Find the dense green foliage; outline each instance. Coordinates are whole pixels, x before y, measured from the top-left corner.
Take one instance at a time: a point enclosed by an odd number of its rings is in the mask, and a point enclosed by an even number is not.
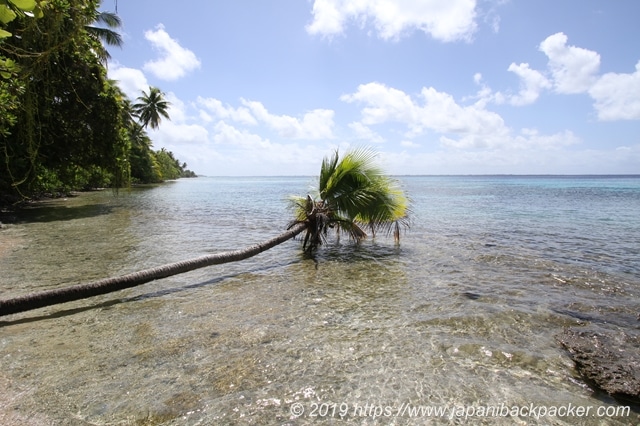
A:
[[[366,227],[374,235],[379,230],[393,231],[395,238],[399,239],[400,225],[407,225],[408,201],[398,183],[382,171],[374,162],[376,153],[368,149],[357,149],[346,153],[340,160],[337,150],[331,158],[324,158],[321,168],[316,196],[292,197],[292,202],[296,217],[291,226],[301,223],[307,224],[307,231],[304,240],[304,247],[310,252],[323,242],[329,229],[335,228],[339,232],[344,232],[357,242],[366,237]]]
[[[136,111],[144,111],[148,114],[159,114],[167,118],[167,103],[158,89],[149,88],[155,94],[154,105],[144,105],[144,98],[140,98],[137,110],[112,80],[107,79],[106,60],[108,53],[103,43],[115,46],[121,45],[121,38],[113,29],[120,25],[119,19],[113,14],[98,11],[100,0],[0,0],[0,114],[0,198],[17,200],[44,193],[53,193],[93,187],[121,187],[132,182],[158,182],[191,174],[170,152],[152,150],[150,140],[144,129],[146,125],[157,126],[159,120],[149,122],[146,118],[137,116]],[[109,28],[103,28],[94,24],[103,24]]]

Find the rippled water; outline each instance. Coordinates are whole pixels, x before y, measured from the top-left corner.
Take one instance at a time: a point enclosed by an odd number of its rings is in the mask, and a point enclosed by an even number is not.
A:
[[[344,240],[323,246],[315,262],[301,255],[300,241],[290,241],[247,261],[202,269],[116,293],[0,318],[0,424],[112,425],[185,424],[460,424],[470,422],[492,424],[638,424],[637,406],[627,417],[527,416],[464,417],[455,407],[569,406],[620,408],[618,402],[594,392],[577,376],[572,362],[554,338],[567,326],[589,325],[609,330],[638,330],[640,326],[640,177],[501,177],[407,177],[401,179],[413,203],[412,225],[398,245],[383,235],[356,245]],[[307,193],[311,178],[197,178],[113,194],[107,190],[40,204],[0,230],[0,297],[4,298],[129,272],[210,253],[238,248],[272,237],[286,228],[289,217],[286,195]],[[447,407],[446,417],[415,417],[397,410],[409,406]],[[389,408],[389,417],[373,408]]]

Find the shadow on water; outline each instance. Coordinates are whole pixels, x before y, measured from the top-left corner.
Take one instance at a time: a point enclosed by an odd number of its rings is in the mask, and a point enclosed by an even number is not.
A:
[[[196,283],[183,286],[159,290],[125,298],[118,298],[96,304],[53,312],[49,314],[23,318],[11,321],[4,321],[0,320],[0,328],[7,327],[13,325],[23,324],[70,316],[87,311],[109,308],[116,305],[161,297],[218,284],[226,280],[239,277],[246,274],[266,272],[272,270],[285,266],[299,263],[304,259],[300,259],[284,263],[255,268],[233,274],[229,274]]]
[[[103,215],[107,215],[113,212],[114,206],[103,204],[89,204],[73,206],[69,206],[62,204],[44,204],[42,205],[31,206],[9,213],[3,213],[0,218],[3,222],[10,223],[47,223],[61,221],[67,221],[77,219],[91,218]]]
[[[323,261],[330,262],[356,263],[361,262],[378,262],[393,258],[399,258],[402,253],[402,249],[400,245],[379,245],[375,243],[355,243],[351,242],[345,243],[337,242],[325,245],[316,253],[311,256],[306,255],[307,258],[311,258],[316,261],[321,265]]]
[[[183,286],[159,290],[125,298],[119,298],[99,303],[81,307],[57,311],[44,315],[23,318],[12,321],[0,321],[0,328],[19,324],[28,323],[69,316],[90,310],[107,308],[120,304],[161,297],[201,288],[220,283],[232,278],[236,278],[246,274],[261,273],[296,264],[302,264],[312,259],[313,264],[309,263],[310,268],[318,269],[325,262],[357,263],[374,261],[379,262],[392,258],[399,258],[400,248],[396,246],[354,244],[350,243],[346,244],[335,243],[324,247],[312,257],[304,253],[289,261],[257,267],[240,272],[217,277],[204,281]]]

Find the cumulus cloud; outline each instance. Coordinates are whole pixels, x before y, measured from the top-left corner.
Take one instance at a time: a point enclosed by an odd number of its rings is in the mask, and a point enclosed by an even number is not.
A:
[[[509,66],[508,71],[512,72],[519,76],[521,80],[520,90],[518,94],[513,96],[509,97],[509,102],[513,105],[520,106],[534,103],[538,98],[541,92],[545,89],[550,89],[552,86],[551,82],[539,71],[531,69],[528,63],[522,63],[518,65],[513,63]]]
[[[169,145],[178,146],[183,146],[186,144],[205,144],[209,139],[209,133],[207,129],[201,125],[197,124],[193,124],[181,123],[167,120],[163,120],[162,124],[158,130],[154,130],[152,138],[154,142],[154,147],[165,147]]]
[[[595,101],[595,108],[598,114],[598,118],[603,121],[622,120],[636,120],[640,119],[640,62],[637,62],[635,73],[629,74],[607,73],[601,76],[593,86],[589,90],[589,94]]]
[[[552,135],[541,135],[534,129],[523,129],[517,134],[507,127],[500,115],[484,108],[484,103],[479,102],[471,105],[460,105],[450,94],[438,91],[431,87],[422,89],[419,96],[415,99],[402,91],[374,82],[359,86],[355,93],[344,95],[340,98],[345,102],[365,104],[361,110],[361,124],[365,126],[394,122],[406,126],[405,137],[412,139],[427,132],[434,132],[439,135],[440,144],[444,147],[459,150],[514,149],[528,149],[533,147],[546,150],[575,144],[581,141],[573,133],[565,131]]]
[[[309,112],[305,113],[301,119],[285,115],[275,115],[270,113],[261,102],[242,100],[243,105],[248,109],[255,118],[277,132],[282,137],[294,139],[306,139],[310,140],[329,139],[333,139],[334,115],[334,111],[326,109],[316,109]]]
[[[494,92],[484,81],[481,73],[477,73],[472,77],[475,83],[480,86],[480,90],[473,96],[465,97],[461,100],[464,102],[471,100],[475,100],[475,106],[478,108],[485,108],[489,102],[493,102],[497,104],[503,104],[505,101],[505,97],[502,93],[498,92]]]
[[[636,66],[635,73],[607,73],[599,76],[600,56],[597,52],[578,47],[567,45],[567,36],[561,32],[550,36],[541,43],[540,50],[548,56],[549,60],[548,66],[551,76],[551,80],[555,92],[563,94],[572,94],[587,93],[594,100],[594,104],[599,120],[607,121],[640,119],[640,61]]]
[[[218,144],[223,144],[252,149],[263,149],[271,147],[271,142],[267,139],[265,139],[244,129],[239,129],[220,120],[215,126],[215,134],[213,138],[213,141]]]
[[[332,0],[315,0],[313,7],[313,20],[306,28],[307,32],[314,35],[331,36],[341,34],[344,30],[347,23],[354,22],[363,27],[370,21],[373,25],[378,35],[384,39],[396,39],[404,34],[414,30],[422,31],[435,39],[445,42],[460,40],[469,40],[476,29],[476,0],[451,0],[447,1],[431,0],[364,0],[354,1]]]
[[[149,86],[146,77],[142,71],[138,69],[124,67],[117,63],[109,64],[108,73],[109,78],[117,81],[120,88],[127,96],[129,99],[133,100],[140,96],[142,90],[148,90]]]
[[[189,72],[200,67],[200,61],[192,51],[183,47],[166,32],[163,25],[159,24],[155,30],[149,30],[145,32],[145,37],[160,54],[160,58],[145,63],[143,69],[153,74],[157,77],[164,80],[175,80],[181,78]]]
[[[412,116],[414,109],[414,105],[412,100],[409,95],[400,90],[388,87],[382,83],[374,82],[360,85],[355,93],[351,94],[346,94],[340,97],[340,100],[351,103],[356,102],[363,103],[367,105],[362,111],[362,122],[367,125],[377,124],[389,121],[412,122]]]
[[[533,104],[546,89],[557,94],[588,94],[594,101],[594,106],[599,120],[605,121],[626,120],[640,120],[640,62],[637,62],[634,73],[613,73],[599,74],[600,56],[597,52],[567,44],[568,38],[564,33],[556,33],[546,38],[540,45],[540,49],[548,58],[547,69],[542,71],[532,69],[528,63],[512,63],[507,70],[517,75],[520,80],[520,88],[516,94],[494,92],[483,82],[481,73],[474,74],[474,82],[482,88],[472,99],[478,99],[475,106],[483,108],[489,103],[501,104],[505,102],[515,106],[521,106]]]
[[[269,139],[243,129],[239,129],[234,126],[223,121],[219,121],[214,127],[214,134],[213,139],[215,143],[216,151],[222,153],[223,158],[218,162],[220,168],[216,173],[208,172],[213,174],[236,175],[240,172],[246,174],[249,169],[251,175],[272,175],[276,173],[284,175],[308,175],[311,171],[315,171],[327,151],[327,147],[305,144],[273,142]]]
[[[209,140],[209,132],[203,123],[194,123],[189,113],[189,105],[176,96],[173,92],[166,93],[166,98],[170,103],[168,110],[170,120],[163,119],[159,128],[146,130],[151,134],[154,145],[157,149],[161,147],[184,147],[187,145],[199,145],[206,144]]]
[[[587,92],[597,79],[600,63],[600,55],[596,52],[575,46],[567,45],[568,38],[564,33],[560,32],[547,37],[539,46],[540,51],[546,54],[549,60],[548,64],[552,77],[554,88],[558,93],[571,94],[582,93]]]
[[[422,89],[418,101],[414,101],[410,96],[400,90],[388,87],[380,83],[374,82],[358,86],[356,93],[344,95],[340,99],[346,102],[356,102],[366,104],[361,111],[362,123],[366,125],[378,124],[391,121],[406,124],[409,130],[408,137],[423,133],[426,129],[441,133],[484,135],[488,138],[503,134],[506,129],[502,118],[497,114],[474,105],[462,106],[457,103],[450,94],[439,92],[431,87]]]
[[[375,132],[369,127],[360,122],[353,122],[348,125],[354,134],[356,139],[365,140],[371,143],[380,143],[384,142],[384,138],[380,135]]]
[[[248,108],[242,107],[235,108],[228,105],[223,105],[221,101],[214,98],[203,98],[199,96],[196,101],[198,105],[202,106],[216,117],[220,119],[230,119],[236,122],[248,125],[256,125],[257,121],[253,116]],[[209,121],[211,121],[212,117],[209,117]]]

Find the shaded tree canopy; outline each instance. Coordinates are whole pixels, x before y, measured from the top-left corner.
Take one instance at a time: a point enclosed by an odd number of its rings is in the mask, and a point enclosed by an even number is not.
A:
[[[122,24],[115,13],[99,11],[100,0],[47,0],[2,0],[0,7],[0,200],[19,200],[45,193],[55,193],[94,187],[121,187],[134,182],[157,182],[185,174],[185,168],[173,157],[167,161],[165,153],[155,152],[145,130],[145,126],[157,127],[161,117],[168,118],[168,105],[159,89],[150,90],[148,105],[139,111],[117,86],[115,82],[107,79],[106,60],[109,56],[106,46],[122,46],[122,39],[116,30]],[[144,113],[139,124],[136,120],[137,113]]]

